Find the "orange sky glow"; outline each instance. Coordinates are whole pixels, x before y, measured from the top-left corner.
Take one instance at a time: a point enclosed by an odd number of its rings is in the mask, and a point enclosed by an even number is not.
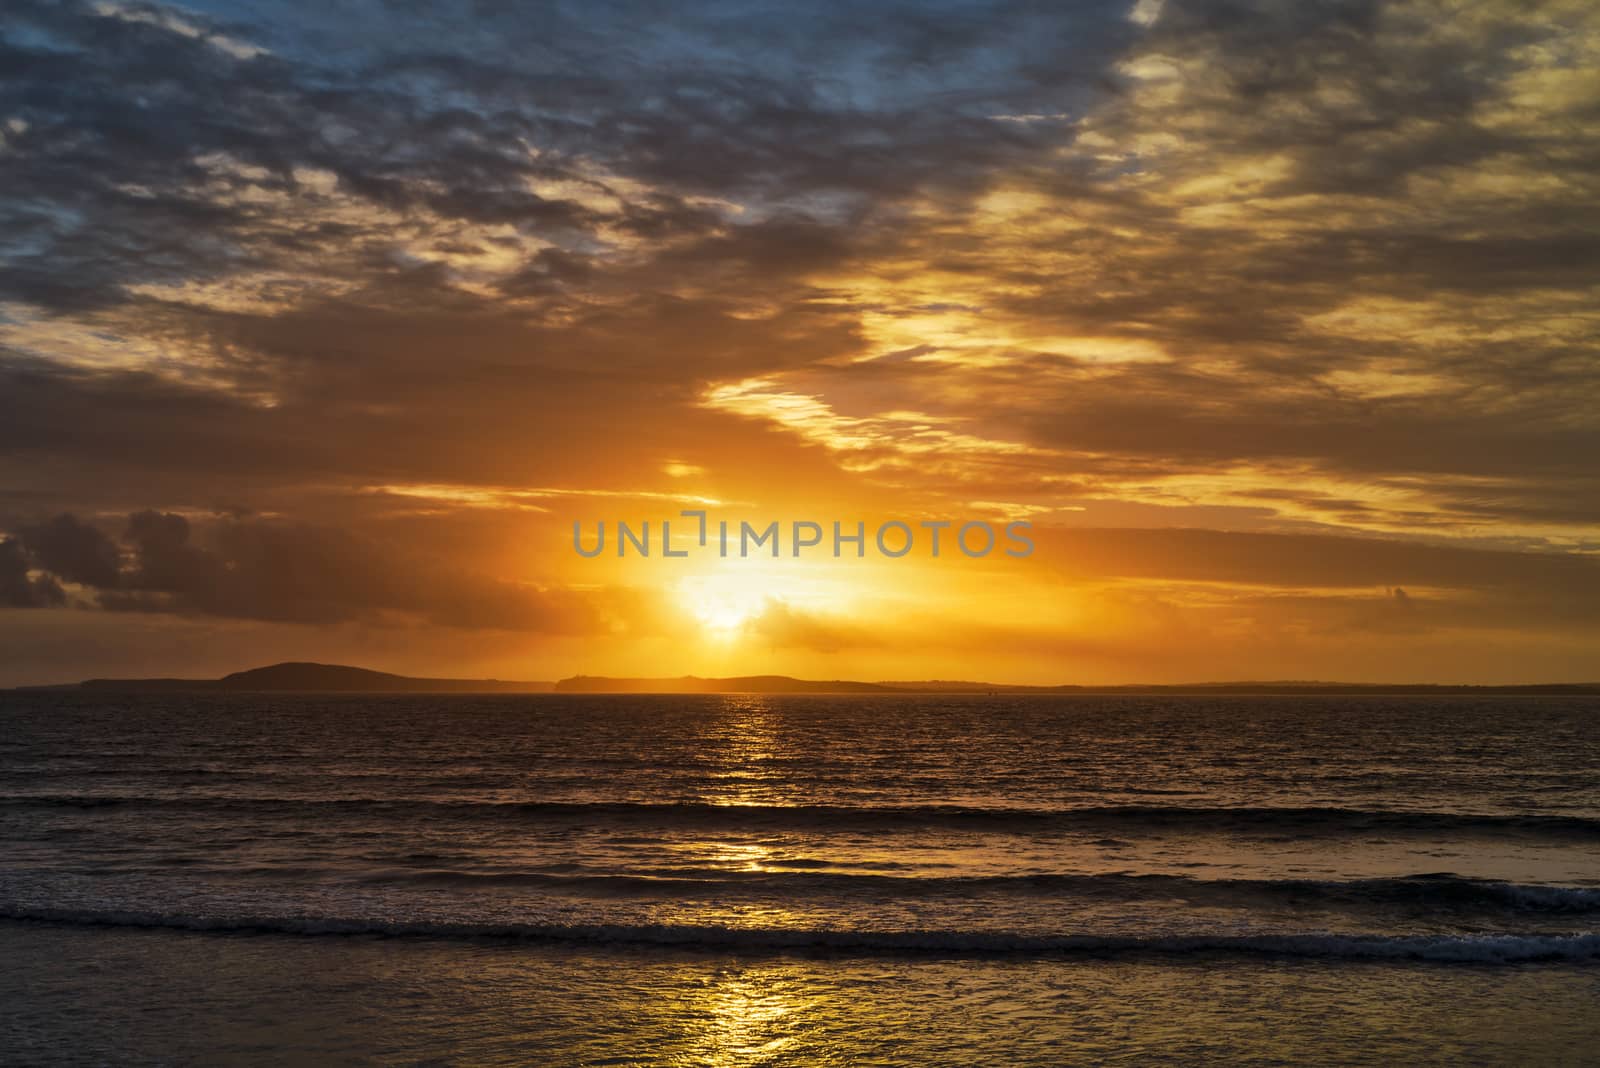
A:
[[[1105,683],[1264,679],[1489,683],[1600,680],[1600,159],[1600,8],[1579,3],[1386,3],[1360,16],[1290,5],[1242,22],[1215,5],[1141,2],[1070,26],[999,20],[938,41],[887,27],[691,24],[679,44],[638,37],[645,70],[610,69],[571,26],[566,58],[437,35],[462,62],[432,65],[381,39],[336,56],[308,36],[259,34],[224,5],[162,20],[116,4],[35,26],[79,96],[0,95],[0,165],[12,178],[0,274],[0,647],[0,686],[106,675],[212,675],[285,658],[343,662],[409,674],[551,679],[571,675],[789,674],[809,678]],[[1031,555],[803,556],[647,558],[575,553],[572,525],[678,522],[685,508],[736,522],[1028,521]],[[853,39],[896,43],[893,54],[818,46]],[[144,94],[143,111],[105,103]]]

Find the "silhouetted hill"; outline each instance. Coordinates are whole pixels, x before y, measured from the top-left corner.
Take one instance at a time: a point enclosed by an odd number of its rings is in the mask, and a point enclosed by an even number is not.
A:
[[[549,682],[507,681],[491,679],[455,679],[411,677],[348,666],[301,662],[287,662],[233,673],[217,680],[155,679],[95,679],[82,682],[78,688],[87,690],[129,692],[208,691],[248,692],[281,691],[319,692],[547,692],[552,688]]]
[[[74,685],[22,687],[29,690],[121,692],[249,692],[440,693],[673,693],[965,694],[1281,695],[1567,695],[1600,696],[1600,683],[1482,686],[1435,684],[1365,684],[1304,681],[1199,683],[1182,685],[1058,686],[1015,685],[970,681],[935,680],[879,682],[805,680],[779,675],[724,677],[628,678],[578,675],[557,682],[411,677],[348,666],[303,662],[287,662],[233,673],[220,679],[147,678],[143,679],[92,679]]]

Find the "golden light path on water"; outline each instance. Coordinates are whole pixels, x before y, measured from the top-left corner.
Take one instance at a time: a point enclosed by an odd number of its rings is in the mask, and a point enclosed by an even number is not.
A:
[[[13,930],[9,963],[27,963],[47,981],[30,985],[22,968],[0,969],[0,993],[23,1034],[116,1033],[124,1044],[105,1050],[104,1063],[258,1064],[263,1048],[283,1053],[277,1064],[457,1064],[496,1068],[568,1064],[730,1068],[868,1065],[968,1068],[975,1065],[1150,1064],[1325,1064],[1330,1049],[1346,1050],[1348,1064],[1576,1064],[1571,1051],[1593,1047],[1593,981],[1571,968],[1494,969],[1406,965],[1357,969],[1317,962],[1237,960],[1225,971],[1178,960],[1042,960],[749,957],[413,940],[153,937],[147,932],[32,926]],[[60,997],[66,989],[86,995],[79,1006]]]
[[[797,1044],[799,1034],[819,1026],[829,1007],[820,993],[800,993],[785,969],[751,966],[723,975],[686,977],[686,988],[696,991],[690,1010],[699,1021],[681,1063],[729,1068],[746,1065],[783,1063],[786,1051]],[[737,695],[724,699],[726,718],[718,730],[722,769],[716,776],[721,789],[714,803],[733,807],[771,804],[775,777],[761,769],[778,751],[772,701],[757,695]],[[784,870],[769,863],[781,859],[779,851],[763,843],[712,840],[687,844],[710,866],[750,872]],[[741,909],[737,921],[745,925],[778,928],[795,925],[796,916],[781,907],[764,907],[757,910]]]
[[[815,1026],[827,1006],[819,993],[801,994],[793,989],[793,985],[778,969],[751,968],[715,981],[700,999],[706,1016],[687,1062],[718,1066],[782,1063],[785,1051],[798,1044],[798,1035]]]
[[[1352,1052],[1342,1063],[1557,1064],[1594,1045],[1593,858],[1572,832],[1594,826],[1587,706],[1579,702],[1330,700],[1317,709],[1268,701],[850,695],[662,695],[462,698],[443,716],[433,695],[362,700],[385,715],[381,734],[346,701],[304,696],[221,703],[208,758],[162,694],[108,717],[58,694],[31,713],[31,756],[62,781],[27,820],[7,822],[0,904],[12,903],[0,996],[23,1055],[88,1034],[116,1036],[72,1063],[246,1064],[272,1049],[275,1063],[929,1066],[1134,1063],[1325,1064],[1329,1048]],[[1522,800],[1530,782],[1567,787],[1533,824]],[[219,752],[256,774],[235,781],[195,767]],[[1111,805],[1121,814],[1110,823],[1032,818]],[[143,803],[57,804],[49,796],[117,798],[137,788]],[[1503,764],[1463,751],[1463,737],[1502,747]],[[254,841],[226,870],[227,841],[244,827]],[[42,847],[34,830],[43,819],[71,832]],[[129,775],[94,754],[136,759]],[[130,859],[158,873],[129,876]]]

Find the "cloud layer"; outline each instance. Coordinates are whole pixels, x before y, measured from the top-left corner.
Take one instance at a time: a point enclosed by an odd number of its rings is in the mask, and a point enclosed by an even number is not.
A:
[[[958,649],[973,674],[1011,649],[1035,649],[1039,676],[1133,674],[1163,642],[1199,641],[1239,677],[1281,667],[1346,678],[1386,663],[1359,635],[1414,642],[1427,671],[1453,670],[1424,643],[1463,639],[1457,672],[1524,677],[1504,632],[1543,637],[1561,676],[1600,677],[1600,655],[1583,644],[1600,530],[1600,377],[1594,312],[1600,253],[1600,18],[1590,3],[1286,2],[749,4],[436,5],[401,15],[381,3],[256,5],[13,0],[0,40],[0,604],[77,627],[92,607],[130,626],[200,618],[303,627],[415,628],[491,635],[497,663],[560,674],[574,653],[625,659],[693,614],[661,570],[581,571],[561,548],[573,518],[628,517],[707,502],[777,515],[1027,515],[1045,534],[1037,565],[973,591],[950,577],[871,587],[854,619],[778,594],[739,631],[743,660],[710,644],[678,657],[682,669],[852,667],[932,639],[947,617],[977,622]],[[1241,634],[1301,642],[1288,661]]]

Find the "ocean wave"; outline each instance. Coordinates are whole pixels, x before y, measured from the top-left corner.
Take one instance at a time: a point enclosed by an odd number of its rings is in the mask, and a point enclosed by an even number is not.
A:
[[[1170,899],[1218,906],[1256,907],[1266,902],[1297,906],[1420,906],[1436,911],[1453,909],[1526,913],[1600,913],[1600,888],[1513,883],[1439,875],[1347,880],[1274,879],[1201,879],[1167,874],[1040,874],[973,876],[931,876],[819,871],[747,871],[666,869],[655,873],[623,873],[386,869],[359,876],[361,882],[381,884],[472,886],[519,885],[598,896],[670,896],[681,898],[770,895],[798,899],[819,895],[924,898],[994,895],[1051,897],[1108,902]]]
[[[1338,807],[1105,805],[1049,809],[981,807],[957,805],[822,805],[551,801],[510,801],[361,797],[331,798],[255,797],[228,795],[11,794],[0,797],[0,807],[112,808],[141,807],[212,810],[243,813],[350,813],[442,819],[518,819],[673,827],[773,827],[792,829],[931,827],[1018,832],[1126,828],[1278,834],[1431,833],[1446,831],[1600,838],[1600,818],[1562,814],[1467,813]]]
[[[1208,878],[1166,873],[1046,873],[958,875],[829,869],[827,862],[813,860],[783,870],[679,866],[611,870],[572,863],[525,870],[494,865],[460,866],[277,863],[214,865],[188,857],[144,864],[121,862],[106,876],[168,875],[177,866],[191,879],[368,887],[386,890],[490,890],[519,887],[533,893],[572,899],[787,902],[812,904],[984,900],[1032,901],[1043,907],[1099,906],[1144,903],[1231,909],[1322,910],[1389,914],[1424,908],[1431,915],[1600,915],[1600,886],[1526,884],[1441,874],[1370,878]]]
[[[1121,936],[1025,934],[1002,931],[920,930],[855,930],[831,928],[736,927],[715,925],[452,922],[305,916],[209,916],[196,914],[0,905],[0,920],[67,925],[178,930],[223,933],[271,933],[307,936],[369,936],[484,941],[637,946],[724,951],[785,951],[822,950],[860,954],[1160,956],[1266,956],[1312,959],[1416,961],[1459,963],[1600,962],[1600,933],[1429,935],[1397,935],[1308,933]]]

